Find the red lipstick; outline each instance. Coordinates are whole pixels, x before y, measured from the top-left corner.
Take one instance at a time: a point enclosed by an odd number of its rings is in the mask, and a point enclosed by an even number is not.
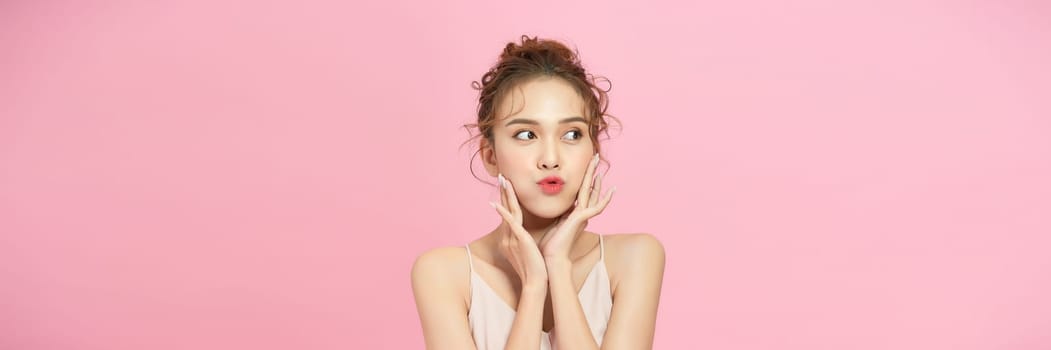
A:
[[[537,182],[541,189],[545,194],[552,195],[559,193],[562,189],[564,183],[563,179],[557,176],[549,176]]]

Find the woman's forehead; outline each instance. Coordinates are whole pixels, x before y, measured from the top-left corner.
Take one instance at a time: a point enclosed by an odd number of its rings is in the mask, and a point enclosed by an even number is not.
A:
[[[583,117],[585,113],[585,103],[579,94],[565,80],[554,78],[535,79],[510,89],[508,93],[502,97],[497,110],[496,119],[503,124],[514,119],[528,119],[542,124],[551,125],[558,124],[567,118],[574,117]]]

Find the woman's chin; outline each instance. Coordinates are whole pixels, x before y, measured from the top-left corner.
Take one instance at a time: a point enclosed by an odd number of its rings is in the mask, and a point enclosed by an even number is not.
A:
[[[535,216],[544,219],[554,219],[566,213],[572,206],[572,202],[566,203],[556,203],[552,202],[536,203],[540,205],[531,206],[528,208],[524,208]]]

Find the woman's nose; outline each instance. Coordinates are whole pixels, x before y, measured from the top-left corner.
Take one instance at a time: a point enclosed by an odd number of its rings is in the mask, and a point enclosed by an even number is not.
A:
[[[557,169],[559,166],[559,159],[557,147],[547,147],[544,151],[540,158],[538,166],[541,169]]]

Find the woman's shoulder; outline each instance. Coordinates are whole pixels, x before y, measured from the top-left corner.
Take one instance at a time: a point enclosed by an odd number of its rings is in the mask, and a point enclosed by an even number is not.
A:
[[[618,234],[604,234],[603,236],[607,252],[608,250],[619,256],[628,257],[651,256],[659,255],[663,256],[664,252],[664,247],[662,242],[654,235],[650,233],[620,233]]]
[[[469,281],[470,277],[466,250],[465,246],[446,246],[429,249],[419,254],[414,261],[411,271],[411,279],[414,293],[418,304],[420,300],[427,299],[448,301],[455,299],[463,310],[467,309]]]
[[[439,274],[445,276],[450,276],[460,274],[468,269],[467,264],[466,248],[463,246],[445,246],[428,249],[417,256],[413,265],[413,274],[422,273],[426,273],[429,275]]]
[[[650,233],[625,233],[621,234],[607,234],[603,235],[605,247],[606,264],[609,269],[611,279],[616,286],[618,281],[637,275],[643,275],[658,272],[663,272],[665,263],[665,252],[663,243],[654,235]]]

